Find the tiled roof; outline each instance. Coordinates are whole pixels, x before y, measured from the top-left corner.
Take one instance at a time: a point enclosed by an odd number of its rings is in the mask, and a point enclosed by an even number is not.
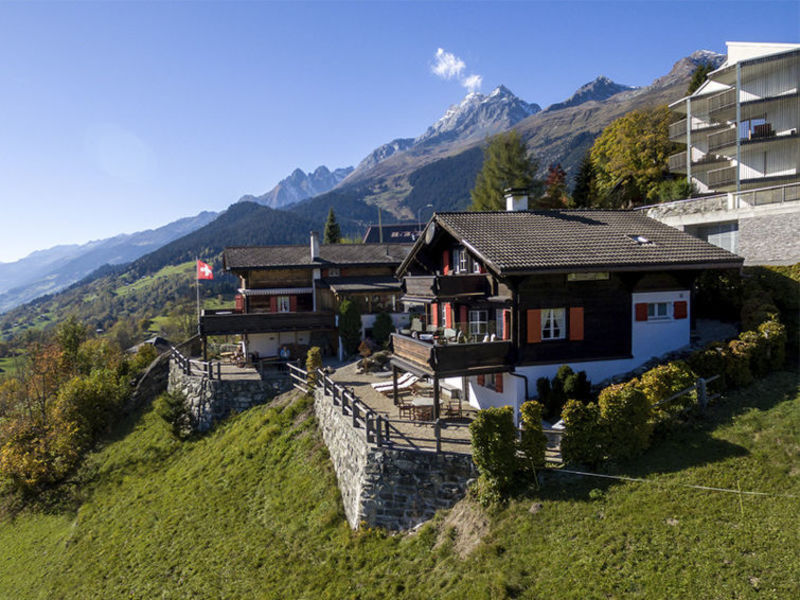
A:
[[[743,258],[650,218],[638,211],[618,210],[550,210],[546,211],[485,212],[457,212],[436,214],[435,222],[472,248],[495,269],[501,272],[520,272],[575,269],[619,269],[662,266],[699,266],[703,265],[740,266]]]
[[[380,243],[381,229],[383,234],[383,242],[395,244],[400,243],[405,243],[412,244],[418,237],[425,224],[423,223],[401,223],[399,224],[391,224],[379,226],[375,225],[370,225],[367,230],[363,239],[363,243]]]
[[[286,268],[291,267],[306,268],[338,266],[377,265],[399,265],[407,254],[411,246],[398,244],[321,244],[318,259],[312,261],[309,244],[301,245],[251,246],[225,248],[223,255],[226,270],[257,268]]]
[[[331,289],[335,293],[358,292],[376,292],[383,291],[396,292],[400,290],[401,286],[401,282],[393,276],[362,276],[360,277],[347,277],[325,278],[317,280],[317,285]]]

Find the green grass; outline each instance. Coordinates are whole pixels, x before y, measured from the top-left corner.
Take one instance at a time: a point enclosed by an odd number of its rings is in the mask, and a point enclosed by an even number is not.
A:
[[[114,293],[123,297],[132,292],[138,290],[142,290],[158,283],[158,280],[178,276],[183,276],[193,273],[195,268],[194,260],[176,265],[170,265],[162,268],[154,274],[142,277],[127,285],[123,285],[115,289]]]
[[[414,535],[392,535],[379,531],[351,532],[345,524],[335,478],[306,400],[297,399],[278,408],[258,407],[234,417],[200,440],[180,443],[170,439],[165,426],[150,410],[131,418],[112,442],[92,455],[81,477],[81,505],[76,512],[25,512],[0,524],[0,598],[505,598],[800,598],[800,498],[785,498],[780,494],[800,495],[800,402],[796,373],[779,373],[715,405],[707,422],[678,428],[637,462],[608,469],[611,473],[646,478],[648,483],[605,481],[549,473],[543,490],[519,497],[489,516],[489,532],[468,558],[459,557],[441,516]],[[764,491],[774,496],[753,497],[689,489],[686,484]],[[543,505],[535,515],[527,511],[534,501]]]

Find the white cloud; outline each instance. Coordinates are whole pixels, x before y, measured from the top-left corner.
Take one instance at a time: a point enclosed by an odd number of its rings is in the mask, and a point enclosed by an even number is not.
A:
[[[477,91],[481,88],[482,82],[482,76],[477,74],[473,74],[468,76],[461,80],[461,84],[471,92]]]
[[[439,47],[435,55],[434,63],[431,67],[432,72],[439,77],[448,80],[461,75],[466,66],[464,62],[453,54],[448,52]]]
[[[431,71],[440,78],[447,80],[454,79],[458,79],[462,86],[471,92],[479,90],[482,84],[482,76],[477,74],[463,75],[466,69],[466,65],[464,61],[452,53],[446,51],[442,48],[438,48],[435,54],[434,61],[431,67]]]

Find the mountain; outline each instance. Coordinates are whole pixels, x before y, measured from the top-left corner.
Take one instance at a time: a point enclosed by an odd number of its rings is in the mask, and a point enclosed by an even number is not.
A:
[[[569,98],[562,102],[551,105],[545,111],[552,111],[579,105],[589,101],[602,101],[620,92],[635,89],[631,86],[616,83],[604,76],[599,76],[594,80],[582,86]]]
[[[297,202],[326,192],[332,189],[353,172],[353,167],[337,168],[332,172],[323,165],[312,172],[306,173],[298,168],[287,177],[279,182],[272,190],[260,196],[246,195],[239,200],[253,202],[274,208],[281,208]]]
[[[414,138],[397,138],[388,143],[382,145],[374,150],[361,161],[355,169],[354,173],[364,172],[370,169],[382,161],[398,152],[402,152],[414,145]]]
[[[0,263],[0,313],[40,296],[57,292],[80,280],[102,265],[107,264],[116,265],[130,262],[168,243],[200,228],[212,221],[218,213],[204,211],[195,216],[181,219],[155,229],[120,235],[79,245],[56,246],[47,250],[37,251],[20,260],[10,263]]]
[[[487,96],[474,91],[468,94],[461,103],[451,106],[442,117],[415,140],[415,145],[427,145],[481,139],[507,129],[524,119],[540,111],[541,107],[536,104],[530,104],[517,97],[506,86],[500,85]]]
[[[664,87],[673,85],[678,81],[685,79],[689,79],[696,68],[703,64],[711,64],[716,68],[720,67],[726,60],[726,55],[707,50],[698,50],[676,62],[670,72],[666,75],[654,81],[651,87]],[[685,94],[682,93],[677,97],[671,100],[677,100]]]

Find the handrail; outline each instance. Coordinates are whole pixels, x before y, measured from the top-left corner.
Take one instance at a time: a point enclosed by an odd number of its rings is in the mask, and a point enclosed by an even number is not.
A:
[[[197,359],[193,359],[185,356],[174,346],[170,346],[170,354],[176,361],[179,366],[186,375],[205,377],[209,379],[214,379],[221,380],[221,363],[218,361],[202,361]]]

